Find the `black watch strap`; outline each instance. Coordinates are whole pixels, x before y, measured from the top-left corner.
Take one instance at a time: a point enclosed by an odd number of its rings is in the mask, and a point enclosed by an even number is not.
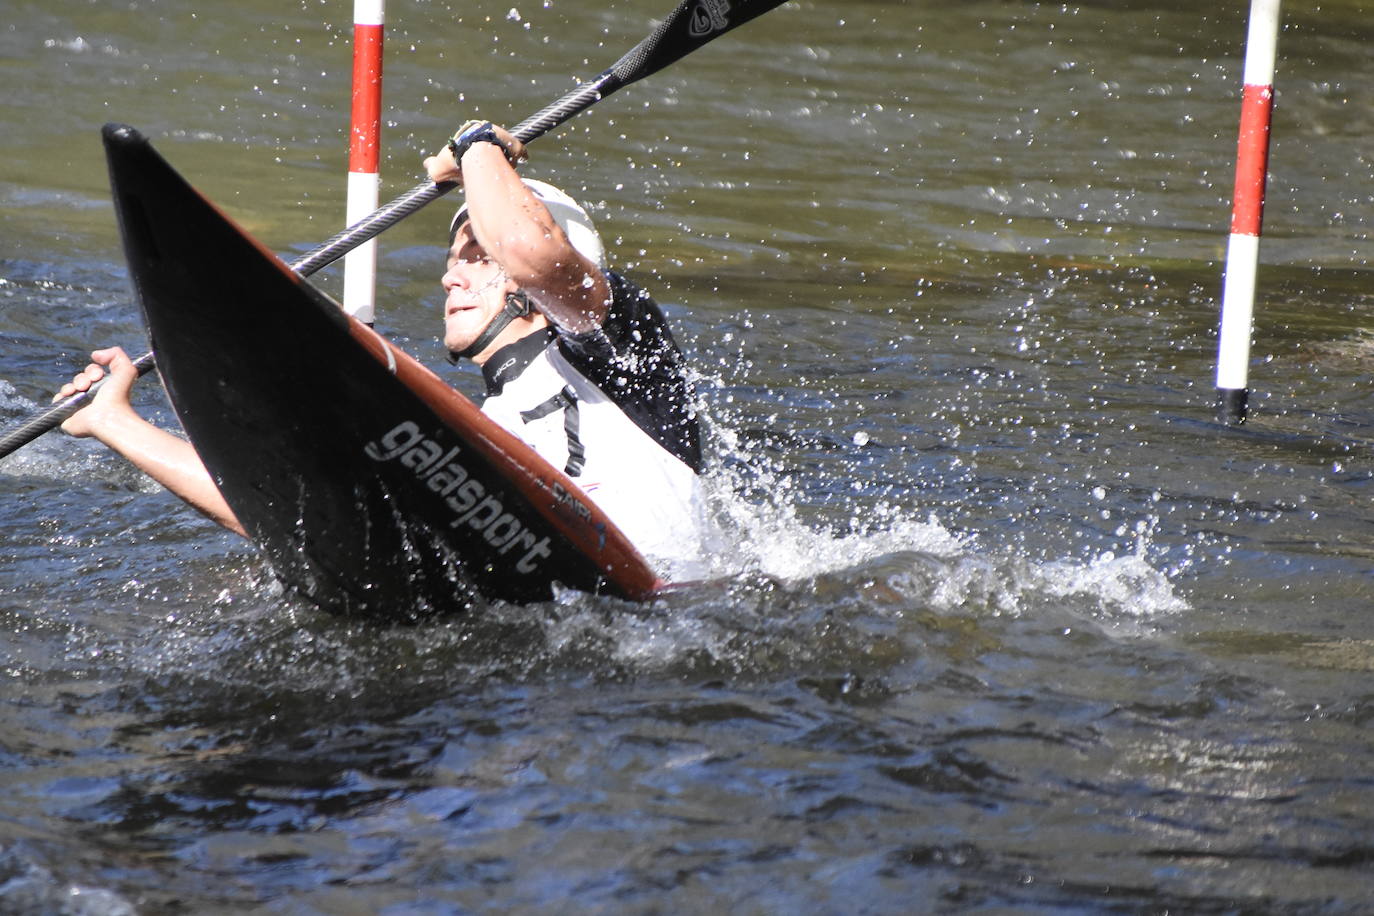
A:
[[[510,148],[499,138],[491,121],[471,123],[465,126],[449,140],[448,146],[453,156],[455,163],[461,163],[462,156],[475,144],[481,142],[494,144],[500,148],[509,162],[512,158]]]

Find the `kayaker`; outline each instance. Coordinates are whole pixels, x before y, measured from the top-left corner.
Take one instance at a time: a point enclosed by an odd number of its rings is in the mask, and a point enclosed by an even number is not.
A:
[[[467,199],[450,224],[447,262],[444,274],[443,341],[453,359],[469,358],[480,367],[488,391],[482,410],[570,476],[669,579],[699,575],[708,522],[701,482],[701,435],[684,359],[658,306],[639,288],[606,268],[604,248],[587,212],[570,197],[548,184],[519,177],[514,166],[526,156],[523,145],[505,130],[486,122],[470,122],[439,154],[424,160],[431,179],[461,183]],[[86,389],[108,373],[110,378],[88,405],[62,424],[70,435],[97,438],[212,520],[241,535],[246,533],[189,442],[144,420],[128,400],[137,372],[121,348],[94,351],[91,364],[58,392],[56,400]]]
[[[460,182],[467,198],[450,225],[444,288],[444,342],[453,359],[468,358],[481,367],[487,394],[482,410],[568,474],[606,512],[646,556],[680,562],[701,556],[700,534],[708,529],[700,480],[701,458],[700,426],[684,359],[657,304],[641,289],[607,268],[604,247],[588,213],[568,195],[546,183],[520,178],[514,166],[526,157],[523,145],[507,131],[488,122],[471,122],[437,155],[424,160],[431,180]]]

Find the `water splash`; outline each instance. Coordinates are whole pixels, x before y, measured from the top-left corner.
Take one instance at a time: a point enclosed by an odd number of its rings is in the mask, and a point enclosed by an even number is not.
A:
[[[15,849],[0,847],[0,911],[7,913],[50,913],[74,916],[133,916],[137,911],[133,905],[112,891],[64,881],[49,870],[29,860]]]
[[[708,576],[643,605],[572,592],[532,606],[491,605],[465,616],[412,627],[386,627],[343,620],[293,603],[258,560],[237,554],[199,562],[180,556],[186,576],[160,569],[156,581],[132,583],[125,595],[137,610],[125,625],[89,622],[67,633],[66,667],[73,677],[99,679],[118,667],[145,674],[155,694],[178,697],[171,704],[183,710],[223,705],[228,689],[250,710],[271,695],[274,706],[339,702],[424,705],[437,696],[489,682],[590,675],[599,678],[737,676],[770,678],[803,672],[892,670],[937,649],[961,657],[998,650],[1009,627],[1048,631],[1090,630],[1112,639],[1148,637],[1159,619],[1188,609],[1167,576],[1150,564],[1150,526],[1139,527],[1133,551],[1037,561],[1011,548],[987,549],[971,534],[955,531],[936,515],[857,491],[816,514],[798,478],[734,432],[744,424],[731,423],[716,430],[727,458],[707,482],[721,537]]]

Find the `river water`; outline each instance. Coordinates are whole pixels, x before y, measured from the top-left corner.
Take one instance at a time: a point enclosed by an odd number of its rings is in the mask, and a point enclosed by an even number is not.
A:
[[[290,602],[251,546],[219,531],[100,447],[48,435],[0,464],[0,913],[450,913],[1367,912],[1374,904],[1374,498],[1370,235],[1374,219],[1374,9],[1367,1],[1286,3],[1252,366],[1252,415],[1240,429],[1214,422],[1215,327],[1230,207],[1246,3],[797,0],[612,97],[533,146],[529,174],[556,180],[592,204],[615,261],[663,302],[703,380],[719,508],[731,531],[719,581],[644,607],[575,595],[402,629],[350,623]],[[106,120],[133,123],[194,183],[273,250],[298,256],[342,226],[352,5],[339,1],[203,3],[9,0],[0,36],[0,421],[27,417],[96,345],[147,349],[113,226],[98,131]],[[474,112],[512,124],[604,68],[650,31],[667,0],[392,0],[387,31],[384,200],[419,180],[419,158]],[[475,394],[474,374],[445,367],[436,335],[445,201],[383,236],[378,327]],[[135,400],[159,425],[175,425],[159,386],[145,380]]]

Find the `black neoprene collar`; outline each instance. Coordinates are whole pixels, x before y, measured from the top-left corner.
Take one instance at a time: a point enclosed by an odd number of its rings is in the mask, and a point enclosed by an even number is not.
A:
[[[553,328],[544,328],[498,350],[481,367],[487,396],[500,395],[505,383],[519,376],[529,365],[548,345],[554,338],[556,333]]]

